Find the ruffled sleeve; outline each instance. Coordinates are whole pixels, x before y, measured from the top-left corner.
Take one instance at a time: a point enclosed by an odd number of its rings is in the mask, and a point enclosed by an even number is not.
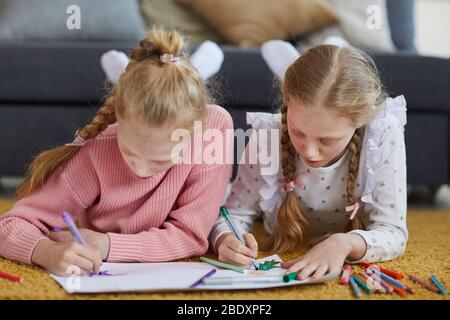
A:
[[[281,114],[261,113],[247,113],[247,123],[253,129],[248,143],[241,157],[236,178],[233,183],[231,191],[226,201],[225,206],[228,210],[235,225],[243,231],[251,232],[252,228],[253,220],[258,214],[260,210],[264,212],[265,216],[264,223],[266,229],[270,232],[272,223],[273,223],[277,206],[280,204],[281,194],[279,187],[279,152],[272,152],[271,148],[279,146],[279,130],[271,130],[280,128]],[[216,222],[210,236],[210,242],[215,251],[216,240],[223,234],[230,231],[224,219],[221,216]]]
[[[406,225],[406,213],[407,209],[406,200],[406,157],[404,135],[404,127],[406,123],[406,101],[402,95],[395,98],[388,98],[383,107],[367,127],[362,145],[359,172],[358,176],[363,187],[360,199],[369,215],[369,224],[367,230],[355,230],[350,233],[356,233],[363,237],[367,245],[367,250],[364,256],[359,260],[353,262],[366,261],[372,262],[392,259],[402,255],[405,249],[408,236]]]

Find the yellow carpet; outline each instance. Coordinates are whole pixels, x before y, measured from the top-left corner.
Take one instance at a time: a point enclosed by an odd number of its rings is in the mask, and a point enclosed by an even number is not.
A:
[[[0,270],[22,276],[25,280],[21,283],[14,283],[0,278],[0,299],[354,299],[350,287],[340,285],[335,281],[325,284],[261,290],[183,293],[121,294],[69,295],[45,272],[39,268],[13,262],[0,258]],[[450,289],[450,212],[410,210],[408,217],[408,226],[410,233],[410,238],[405,255],[398,260],[382,263],[384,267],[407,273],[411,273],[426,280],[432,274],[436,275],[447,289]],[[409,294],[406,298],[401,298],[395,294],[363,294],[363,299],[449,299],[449,297],[427,291],[408,280],[404,280],[405,283],[416,289],[416,294]],[[12,201],[0,200],[0,215],[12,207]],[[257,238],[262,236],[262,227],[257,224],[255,232]],[[293,255],[283,255],[283,261],[296,257]],[[266,256],[265,252],[261,252],[260,257]],[[199,261],[196,259],[189,259],[186,261]]]

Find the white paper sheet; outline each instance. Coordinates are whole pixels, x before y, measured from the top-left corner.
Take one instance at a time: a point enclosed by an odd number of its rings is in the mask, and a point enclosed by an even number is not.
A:
[[[169,291],[225,290],[256,289],[280,287],[315,283],[319,283],[336,279],[340,273],[333,274],[329,274],[322,278],[314,281],[309,280],[274,283],[245,283],[226,285],[201,285],[194,288],[189,287],[214,268],[218,271],[211,277],[255,277],[249,269],[249,274],[244,274],[229,270],[225,270],[202,262],[167,262],[165,263],[103,263],[101,270],[103,271],[107,270],[110,275],[100,276],[79,276],[61,277],[50,274],[68,293],[95,293],[118,292],[144,292]],[[275,268],[264,272],[265,275],[278,275],[282,276],[285,272],[285,269]],[[268,260],[282,261],[277,255],[256,260],[258,264]]]

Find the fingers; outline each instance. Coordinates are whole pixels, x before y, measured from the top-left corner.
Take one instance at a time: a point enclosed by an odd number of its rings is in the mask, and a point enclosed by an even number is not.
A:
[[[77,252],[80,257],[82,257],[87,260],[92,264],[92,272],[97,273],[98,273],[102,264],[102,260],[99,252],[96,250],[88,246],[80,246],[78,247],[77,248]]]
[[[72,264],[79,267],[80,268],[85,272],[94,272],[94,266],[93,262],[79,255],[74,255],[71,261]]]
[[[285,269],[288,269],[296,263],[299,259],[294,259],[296,260],[292,260],[284,262],[281,263],[281,267]]]
[[[318,267],[312,275],[311,278],[315,280],[320,278],[323,277],[328,270],[328,266],[326,265],[322,265]]]
[[[254,258],[256,258],[258,254],[258,244],[253,234],[249,233],[245,233],[244,235],[244,239],[248,248],[251,250],[252,254],[251,256]]]
[[[297,279],[302,280],[312,275],[313,279],[317,279],[321,277],[328,271],[329,267],[327,263],[324,264],[317,261],[311,261],[303,256],[299,258],[282,264],[282,268],[287,268],[286,274],[294,272],[298,273]]]
[[[244,239],[249,247],[247,247],[240,241],[236,237],[231,234],[225,237],[221,243],[218,248],[218,252],[219,260],[224,262],[233,264],[235,265],[249,267],[252,262],[252,258],[257,256],[258,248],[257,242],[253,235],[248,233],[244,235]]]
[[[295,272],[296,272],[302,268],[305,264],[306,263],[304,259],[303,261],[303,257],[301,257],[290,261],[284,262],[281,265],[282,268],[288,269],[287,271],[288,273]]]
[[[219,260],[224,261],[222,262],[229,263],[235,265],[247,267],[250,266],[251,262],[251,258],[247,256],[241,254],[228,247],[224,247],[219,254]]]
[[[230,237],[226,238],[224,242],[225,242],[226,246],[230,248],[236,252],[246,256],[251,257],[253,256],[252,251],[250,248],[246,247],[243,243],[233,236],[234,237]]]
[[[298,276],[296,277],[300,280],[303,280],[310,276],[319,266],[320,265],[316,262],[312,262],[303,267],[299,273],[298,271]]]
[[[48,234],[48,238],[51,240],[58,242],[71,241],[73,241],[73,237],[71,236],[70,232],[66,231],[62,231],[58,232],[51,232]]]

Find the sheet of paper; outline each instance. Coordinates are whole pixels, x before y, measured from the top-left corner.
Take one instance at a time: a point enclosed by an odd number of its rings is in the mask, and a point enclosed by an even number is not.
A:
[[[199,279],[215,267],[203,263],[181,262],[168,262],[166,263],[103,263],[101,270],[106,271],[111,275],[97,276],[79,276],[61,277],[50,274],[67,292],[72,293],[78,292],[89,293],[108,292],[149,291],[179,290],[188,288]]]
[[[288,283],[262,283],[258,284],[252,283],[225,285],[217,286],[219,285],[209,286],[201,285],[195,288],[190,288],[190,286],[214,268],[218,270],[212,277],[254,277],[253,270],[249,270],[248,274],[244,274],[229,270],[220,269],[205,263],[199,262],[167,262],[163,263],[103,263],[101,271],[107,271],[111,275],[93,276],[79,276],[61,277],[50,274],[68,293],[95,293],[118,292],[137,292],[170,291],[213,290],[257,289],[297,285],[312,283],[318,283],[335,279],[338,275],[329,275],[313,282],[308,280],[302,281],[291,281]],[[286,269],[275,268],[264,272],[264,275],[283,275]],[[263,263],[267,260],[271,260],[282,261],[277,255],[257,260],[257,263]]]
[[[287,283],[283,282],[277,283],[241,283],[225,285],[202,285],[197,288],[203,290],[229,290],[252,289],[257,289],[281,287],[308,284],[321,283],[333,280],[339,277],[340,272],[334,274],[328,274],[321,278],[316,280],[306,280],[300,281],[294,280]],[[220,272],[216,272],[212,277],[258,277],[258,275],[253,275],[251,271],[255,268],[251,268],[247,274],[238,273],[230,270],[220,270]],[[281,277],[285,274],[286,270],[279,267],[262,272],[258,271],[262,276],[279,276]],[[257,264],[262,263],[273,260],[282,262],[281,258],[277,255],[273,255],[264,258],[256,260]]]

